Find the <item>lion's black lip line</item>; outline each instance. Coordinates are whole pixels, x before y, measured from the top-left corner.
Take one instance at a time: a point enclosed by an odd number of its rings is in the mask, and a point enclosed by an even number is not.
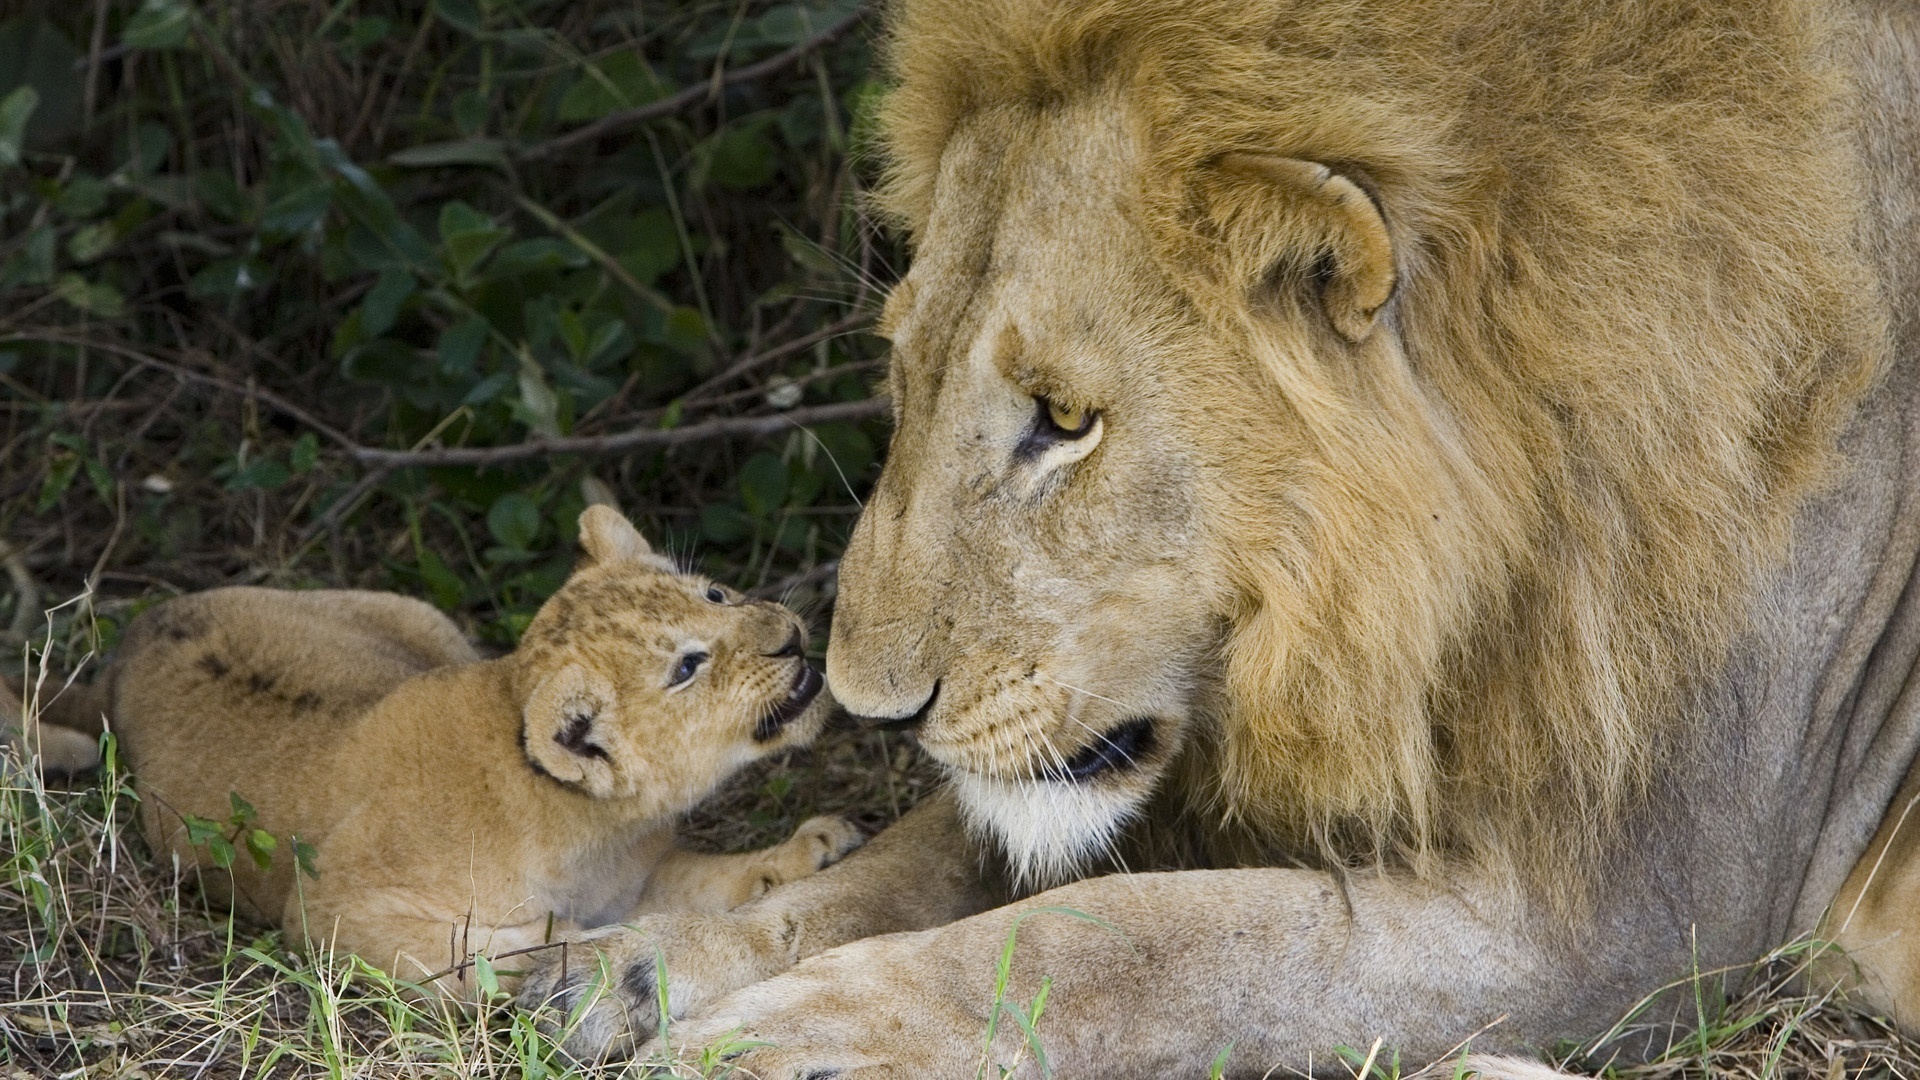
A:
[[[1073,755],[1062,765],[1049,765],[1042,770],[1043,778],[1057,782],[1085,783],[1110,769],[1135,766],[1141,756],[1150,753],[1153,748],[1153,730],[1151,717],[1135,717],[1124,722]]]
[[[893,718],[878,718],[849,714],[856,725],[863,729],[887,731],[907,731],[918,727],[927,719],[939,698],[941,690],[941,682],[937,680],[923,704],[913,713],[905,717]]]

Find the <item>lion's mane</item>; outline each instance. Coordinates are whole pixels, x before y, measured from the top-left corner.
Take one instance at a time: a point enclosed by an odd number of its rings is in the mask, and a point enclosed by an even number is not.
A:
[[[1205,320],[1273,376],[1269,402],[1217,402],[1218,429],[1192,433],[1210,455],[1241,602],[1223,655],[1225,696],[1210,776],[1225,814],[1339,858],[1466,854],[1543,879],[1589,855],[1690,729],[1684,704],[1747,618],[1758,578],[1779,562],[1795,510],[1832,467],[1835,435],[1884,356],[1886,333],[1855,239],[1862,170],[1843,140],[1849,88],[1822,60],[1845,27],[1813,4],[1766,0],[1749,3],[1174,0],[909,0],[894,7],[887,55],[896,84],[880,116],[888,171],[878,201],[910,237],[925,229],[945,145],[958,124],[1107,100],[1134,124],[1146,163],[1126,201]],[[1220,287],[1236,228],[1263,212],[1208,189],[1209,166],[1230,150],[1328,162],[1375,192],[1393,234],[1399,285],[1384,320],[1402,346],[1400,370],[1356,373],[1344,354],[1303,366],[1241,290]],[[1260,412],[1308,431],[1313,460],[1279,461],[1232,428],[1261,429]]]

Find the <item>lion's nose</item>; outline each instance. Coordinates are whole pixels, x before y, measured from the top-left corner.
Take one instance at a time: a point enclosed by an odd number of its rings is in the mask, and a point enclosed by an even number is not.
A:
[[[852,723],[861,728],[883,730],[910,730],[922,725],[931,713],[939,697],[941,685],[937,680],[925,700],[913,711],[897,716],[849,714]]]
[[[805,638],[798,626],[792,628],[790,635],[778,649],[766,655],[777,658],[797,658],[804,654]]]

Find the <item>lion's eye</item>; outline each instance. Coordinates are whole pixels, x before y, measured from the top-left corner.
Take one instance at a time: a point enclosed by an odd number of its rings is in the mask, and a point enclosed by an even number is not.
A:
[[[1078,405],[1064,405],[1045,398],[1039,399],[1045,421],[1055,430],[1049,433],[1058,438],[1078,439],[1090,432],[1099,415],[1094,411]]]
[[[694,651],[684,654],[678,661],[670,677],[669,687],[679,685],[690,680],[709,659],[709,654],[702,651]]]
[[[704,598],[713,603],[719,604],[726,602],[726,594],[718,585],[708,587]]]

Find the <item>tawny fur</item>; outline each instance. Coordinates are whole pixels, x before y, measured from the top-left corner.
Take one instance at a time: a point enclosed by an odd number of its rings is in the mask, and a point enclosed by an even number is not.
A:
[[[1150,257],[1181,294],[1199,367],[1260,364],[1272,380],[1264,394],[1233,378],[1182,381],[1172,429],[1231,499],[1209,507],[1210,561],[1225,591],[1212,601],[1229,626],[1218,766],[1201,769],[1232,817],[1340,857],[1453,850],[1559,882],[1600,848],[1622,804],[1639,792],[1680,717],[1689,674],[1710,669],[1741,619],[1754,577],[1777,561],[1791,515],[1824,474],[1837,425],[1881,365],[1887,333],[1875,281],[1855,248],[1858,172],[1839,133],[1849,106],[1824,25],[1791,2],[1734,5],[1180,2],[1001,2],[896,4],[887,57],[899,83],[882,113],[889,167],[880,202],[915,240],[970,227],[931,221],[941,182],[997,186],[970,201],[984,215],[1015,199],[1034,175],[1012,168],[990,177],[955,164],[957,142],[1004,147],[1015,158],[1073,115],[1109,117],[1137,154],[1102,192],[1143,225]],[[1281,267],[1309,268],[1331,245],[1312,201],[1221,167],[1236,152],[1331,164],[1376,196],[1392,237],[1390,331],[1347,349],[1249,306],[1249,293]]]
[[[1904,0],[900,0],[890,9],[883,206],[914,242],[914,263],[885,305],[895,436],[841,565],[827,680],[853,715],[902,722],[958,781],[831,871],[719,918],[653,917],[595,940],[616,981],[569,1039],[583,1053],[632,1037],[663,955],[676,1040],[754,1039],[733,1065],[761,1076],[946,1077],[1014,1059],[1037,1037],[1057,1074],[1152,1078],[1195,1071],[1230,1045],[1229,1076],[1306,1071],[1377,1039],[1412,1061],[1535,1048],[1604,1031],[1631,1010],[1650,1028],[1696,1018],[1688,971],[1735,970],[1817,925],[1920,749],[1920,483],[1920,13]],[[1043,1030],[982,1047],[981,979],[1017,935],[1006,999],[1048,994]],[[528,999],[583,1004],[592,980],[544,967]]]
[[[151,846],[256,920],[285,927],[291,945],[353,952],[409,981],[452,970],[433,987],[451,996],[475,993],[470,957],[527,948],[650,911],[723,911],[830,863],[858,843],[859,832],[839,818],[812,818],[779,846],[741,855],[701,855],[675,847],[674,821],[740,766],[774,751],[810,741],[821,728],[825,698],[795,705],[778,729],[761,727],[797,687],[819,687],[795,646],[805,635],[793,613],[673,570],[616,511],[594,506],[581,518],[585,562],[535,616],[514,654],[482,661],[451,621],[423,602],[387,593],[230,588],[175,598],[135,620],[93,692],[68,699],[58,715],[80,724],[103,713],[121,740],[140,795],[140,825]],[[242,846],[229,874],[188,837],[187,815],[226,823],[232,794],[247,800],[278,845],[263,872]],[[692,651],[708,655],[692,677],[671,686],[677,664]],[[315,877],[297,871],[293,842],[313,845]]]

